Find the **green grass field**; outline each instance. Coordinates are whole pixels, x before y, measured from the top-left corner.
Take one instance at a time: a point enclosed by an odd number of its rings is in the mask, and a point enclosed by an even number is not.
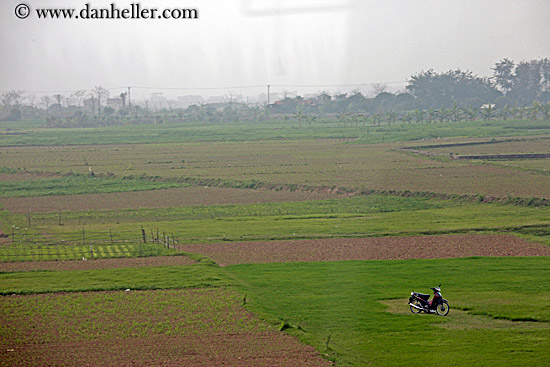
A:
[[[273,322],[290,322],[292,334],[335,357],[340,365],[408,365],[417,363],[419,359],[435,356],[439,363],[450,365],[543,365],[548,360],[550,347],[550,310],[547,306],[550,281],[547,270],[550,263],[548,258],[505,259],[501,258],[473,258],[469,259],[388,261],[256,265],[232,265],[228,270],[242,279],[241,290],[249,295],[251,308]],[[442,283],[442,293],[452,306],[449,316],[444,318],[433,315],[414,315],[408,311],[407,300],[412,290],[428,293],[430,287]],[[393,306],[399,313],[390,313],[382,301],[396,299]],[[469,310],[469,315],[457,314],[456,309]],[[494,319],[514,320],[503,325]],[[470,314],[485,316],[478,319]]]
[[[124,126],[62,129],[44,128],[45,124],[34,121],[24,123],[16,122],[5,122],[0,125],[0,129],[11,133],[2,137],[2,145],[78,145],[154,143],[212,141],[243,141],[277,139],[299,139],[356,138],[362,143],[382,143],[448,137],[475,137],[518,136],[550,134],[550,127],[548,121],[467,121],[424,124],[413,124],[399,123],[392,125],[385,123],[380,126],[350,126],[344,127],[336,120],[320,119],[310,126],[306,124],[299,125],[298,121],[270,120],[259,123],[247,122],[208,123],[202,122],[146,125],[140,126]]]
[[[84,292],[88,291],[138,289],[166,289],[219,287],[231,285],[233,281],[227,273],[209,260],[199,258],[200,261],[196,264],[188,266],[177,266],[138,268],[74,271],[42,271],[20,272],[0,272],[0,294],[4,295],[15,294],[26,294],[60,292]]]
[[[69,195],[122,192],[135,191],[142,191],[186,186],[186,184],[172,182],[172,183],[155,182],[143,180],[126,180],[114,178],[98,178],[91,176],[71,176],[55,178],[39,179],[25,181],[5,181],[1,183],[2,190],[0,197],[15,197]]]

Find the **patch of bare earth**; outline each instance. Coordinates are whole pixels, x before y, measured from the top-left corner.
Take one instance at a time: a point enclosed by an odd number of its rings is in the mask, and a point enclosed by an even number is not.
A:
[[[236,366],[247,367],[251,366],[284,367],[331,366],[330,362],[323,360],[313,348],[303,345],[288,335],[274,332],[233,334],[232,333],[202,336],[180,336],[176,337],[162,336],[135,338],[107,341],[50,343],[46,344],[22,344],[14,347],[9,345],[0,345],[0,366],[166,366],[206,367],[211,366]]]
[[[71,261],[47,261],[25,262],[0,262],[0,271],[33,271],[44,270],[59,271],[82,270],[108,269],[123,268],[134,268],[164,266],[190,265],[196,262],[187,256],[160,256],[158,257],[134,258],[121,258]]]
[[[490,235],[469,234],[461,235],[420,236],[410,237],[380,237],[376,238],[328,239],[262,242],[232,242],[212,244],[186,244],[180,246],[180,250],[193,253],[200,253],[213,259],[222,266],[245,263],[294,262],[361,260],[407,259],[450,258],[477,256],[497,257],[502,256],[550,256],[550,247],[539,244],[531,243],[511,235]]]
[[[70,294],[52,294],[21,296],[7,296],[0,299],[0,366],[222,366],[331,366],[311,347],[300,344],[295,338],[267,326],[242,307],[241,295],[226,289],[111,292],[93,292]]]

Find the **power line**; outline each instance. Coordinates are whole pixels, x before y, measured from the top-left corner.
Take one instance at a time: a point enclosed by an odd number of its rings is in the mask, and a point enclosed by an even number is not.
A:
[[[271,84],[271,86],[280,87],[313,88],[334,87],[357,87],[374,85],[381,84],[389,84],[404,83],[408,82],[405,80],[401,80],[403,81],[394,81],[374,83],[347,84],[311,84],[309,85],[303,84],[283,85]]]
[[[371,86],[379,84],[396,84],[409,82],[406,80],[401,80],[397,81],[375,82],[352,84],[269,84],[272,87],[285,88],[323,88],[346,87],[358,87]],[[265,88],[268,84],[261,84],[257,85],[226,86],[222,87],[164,87],[142,86],[131,86],[129,88],[147,90],[223,90],[246,89]],[[73,90],[24,90],[23,93],[38,93],[42,94],[53,93],[74,93],[79,91],[92,92],[94,89],[77,89]],[[117,90],[127,90],[129,86],[124,86],[122,87],[116,87],[104,88],[110,91]],[[1,90],[0,93],[7,93],[12,90]]]
[[[239,89],[245,89],[260,88],[264,88],[267,86],[265,85],[257,85],[239,86],[217,87],[156,87],[136,86],[131,87],[133,88],[139,89],[158,90],[216,90]]]

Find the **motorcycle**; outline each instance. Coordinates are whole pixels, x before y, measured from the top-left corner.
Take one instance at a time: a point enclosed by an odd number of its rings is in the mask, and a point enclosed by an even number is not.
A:
[[[429,313],[436,313],[440,316],[446,316],[449,312],[450,308],[447,301],[442,297],[440,288],[441,284],[437,287],[432,287],[434,295],[431,301],[429,300],[430,296],[429,294],[424,294],[413,291],[411,293],[408,304],[412,313],[418,313],[422,312]]]

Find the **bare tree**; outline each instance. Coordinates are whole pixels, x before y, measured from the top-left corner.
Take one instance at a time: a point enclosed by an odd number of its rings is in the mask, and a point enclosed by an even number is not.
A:
[[[45,104],[46,110],[47,111],[49,111],[49,106],[51,102],[51,98],[50,97],[46,95],[46,96],[41,97],[41,101],[44,106]]]
[[[11,92],[13,96],[14,105],[17,107],[21,105],[24,95],[24,91],[22,90],[18,90],[20,91],[13,91]]]
[[[90,92],[88,96],[88,97],[90,101],[92,111],[92,115],[95,115],[96,105],[97,101],[96,94],[95,96],[94,92]]]
[[[237,100],[237,96],[234,92],[230,91],[225,95],[225,98],[229,104],[233,104]]]
[[[387,91],[388,87],[386,84],[376,83],[372,85],[374,96],[377,96],[382,93]]]
[[[55,96],[54,94],[54,98],[56,99],[58,106],[58,111],[57,111],[59,115],[61,112],[61,102],[63,98],[64,97],[60,94],[56,94]]]
[[[75,98],[77,107],[80,107],[84,96],[86,92],[87,91],[81,90],[77,90],[71,95]]]
[[[26,97],[31,107],[35,107],[34,106],[36,99],[36,95],[34,94],[29,94],[31,95],[27,95],[27,97]]]
[[[17,90],[12,90],[8,92],[3,94],[2,94],[1,98],[3,106],[5,107],[9,107],[13,106],[17,107],[21,104],[23,97],[24,91],[20,90],[16,91]]]
[[[101,86],[96,86],[93,91],[93,93],[97,99],[98,113],[99,114],[101,114],[101,101],[102,97],[104,97],[108,96],[108,90],[104,88]]]
[[[9,93],[3,93],[1,97],[2,105],[6,108],[12,107],[11,106],[12,102],[11,95],[10,97]]]
[[[1,97],[2,103],[8,112],[7,119],[17,121],[21,119],[21,112],[19,108],[23,99],[23,95],[24,91],[11,90],[10,92],[4,93]]]

